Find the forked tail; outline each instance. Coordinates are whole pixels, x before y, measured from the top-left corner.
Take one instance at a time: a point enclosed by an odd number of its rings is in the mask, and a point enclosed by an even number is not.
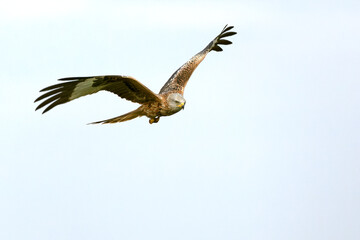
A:
[[[105,120],[89,123],[90,124],[103,124],[114,123],[127,121],[133,119],[137,117],[140,117],[144,115],[143,111],[139,108],[135,110],[120,116],[113,118]]]

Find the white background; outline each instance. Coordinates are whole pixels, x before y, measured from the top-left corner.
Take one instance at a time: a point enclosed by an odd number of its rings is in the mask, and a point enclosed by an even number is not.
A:
[[[51,239],[281,239],[360,239],[360,127],[360,77],[360,1],[109,1],[64,0],[60,1],[31,0],[0,1],[0,110],[0,239],[46,240]],[[211,52],[191,77],[185,92],[186,108],[174,116],[161,118],[159,123],[150,125],[146,117],[111,125],[85,125],[87,123],[117,116],[134,109],[138,106],[105,91],[57,107],[42,116],[33,102],[39,95],[39,90],[54,83],[61,77],[121,74],[133,76],[154,91],[158,91],[176,69],[207,45],[226,24],[234,25],[238,34],[229,38],[235,44],[224,47],[224,53]]]

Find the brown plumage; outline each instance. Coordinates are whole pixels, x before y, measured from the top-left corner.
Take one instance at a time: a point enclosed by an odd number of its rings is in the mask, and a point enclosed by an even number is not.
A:
[[[221,33],[200,52],[194,56],[177,70],[170,78],[161,89],[158,95],[132,77],[116,75],[97,76],[87,77],[72,77],[59,79],[61,83],[50,86],[41,90],[40,92],[46,92],[34,101],[45,100],[35,109],[37,110],[45,106],[47,106],[43,112],[44,113],[56,106],[73,100],[77,98],[104,90],[111,92],[127,100],[141,104],[141,106],[133,111],[117,117],[106,120],[95,122],[93,123],[113,123],[127,121],[142,116],[146,116],[150,118],[149,122],[154,123],[158,122],[161,116],[169,116],[183,109],[186,101],[183,97],[184,89],[191,75],[196,68],[202,61],[210,51],[223,51],[219,45],[227,45],[232,43],[224,38],[236,34],[236,32],[229,31],[234,27],[230,26],[225,26]]]

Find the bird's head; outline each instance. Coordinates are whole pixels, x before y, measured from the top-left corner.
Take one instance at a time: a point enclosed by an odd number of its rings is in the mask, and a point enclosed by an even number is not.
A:
[[[178,93],[172,93],[168,95],[167,101],[171,110],[175,112],[177,112],[181,110],[182,109],[184,109],[186,101],[182,95]]]

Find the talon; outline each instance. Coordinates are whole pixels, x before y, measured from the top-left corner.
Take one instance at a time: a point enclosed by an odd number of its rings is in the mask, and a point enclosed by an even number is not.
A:
[[[154,118],[149,119],[149,123],[152,124],[153,123],[157,123],[159,121],[160,117],[158,116],[157,116]]]

